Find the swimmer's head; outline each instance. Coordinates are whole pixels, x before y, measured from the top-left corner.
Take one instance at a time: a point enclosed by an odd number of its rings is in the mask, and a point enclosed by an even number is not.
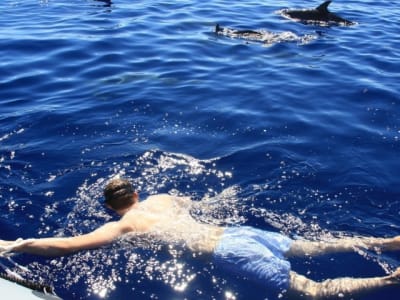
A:
[[[138,201],[138,195],[135,191],[131,183],[125,179],[117,178],[109,181],[104,189],[105,203],[108,207],[116,211],[123,210],[131,206]]]

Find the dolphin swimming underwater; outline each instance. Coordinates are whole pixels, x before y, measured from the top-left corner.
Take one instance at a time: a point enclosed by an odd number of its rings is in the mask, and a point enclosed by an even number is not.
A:
[[[342,18],[335,14],[330,12],[328,8],[332,1],[326,1],[314,9],[285,9],[281,11],[282,16],[293,20],[298,21],[305,23],[317,24],[324,25],[333,25],[331,24],[349,26],[357,23]]]
[[[222,27],[218,24],[216,24],[214,32],[219,35],[226,36],[226,37],[243,39],[249,41],[262,42],[264,46],[269,46],[275,44],[285,42],[296,42],[300,44],[305,44],[315,39],[317,37],[314,35],[309,35],[299,36],[294,33],[289,31],[281,32],[271,32],[263,30],[258,31],[250,30],[240,30],[224,27]]]
[[[216,24],[215,29],[215,33],[231,37],[237,37],[252,40],[259,40],[261,39],[263,35],[264,34],[259,31],[247,30],[239,30],[221,27],[219,24]]]

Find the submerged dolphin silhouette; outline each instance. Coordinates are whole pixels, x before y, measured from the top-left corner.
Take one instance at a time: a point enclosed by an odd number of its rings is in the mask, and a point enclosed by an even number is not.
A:
[[[273,44],[285,42],[297,42],[303,44],[305,44],[315,39],[317,37],[314,35],[309,35],[299,36],[294,33],[289,31],[281,32],[271,32],[263,30],[258,31],[250,30],[240,30],[224,27],[222,27],[218,24],[216,24],[215,29],[216,34],[225,36],[233,38],[237,38],[246,40],[251,41],[262,42],[264,45],[269,46]]]
[[[215,29],[215,33],[224,35],[232,37],[238,37],[256,40],[262,38],[263,34],[264,33],[258,32],[260,31],[246,30],[239,30],[221,27],[219,24],[216,24]]]
[[[318,23],[324,25],[328,25],[332,24],[343,25],[347,26],[356,24],[353,22],[340,17],[336,14],[332,13],[328,10],[328,7],[332,1],[326,1],[314,9],[285,9],[281,11],[282,15],[287,18],[306,23]]]

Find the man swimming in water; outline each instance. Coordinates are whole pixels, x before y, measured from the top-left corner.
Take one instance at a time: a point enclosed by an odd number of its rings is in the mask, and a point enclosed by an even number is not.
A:
[[[313,298],[342,295],[346,296],[376,288],[400,283],[400,267],[392,274],[387,276],[367,278],[340,278],[316,282],[292,271],[288,259],[292,257],[311,256],[333,253],[354,251],[358,249],[369,249],[383,251],[393,251],[400,250],[400,236],[392,238],[352,238],[336,239],[329,242],[324,242],[300,240],[293,240],[278,233],[264,231],[247,226],[235,227],[222,227],[201,223],[192,218],[189,211],[191,200],[187,198],[165,195],[156,195],[148,197],[145,201],[139,202],[139,197],[130,182],[124,179],[113,179],[106,186],[104,191],[105,199],[105,205],[121,216],[120,220],[107,223],[90,233],[72,237],[57,237],[11,241],[0,241],[0,252],[17,252],[48,256],[60,256],[83,250],[97,248],[113,242],[117,238],[125,234],[130,233],[154,237],[167,243],[173,242],[182,244],[192,251],[211,254],[216,264],[226,267],[260,283],[266,288],[306,295]]]

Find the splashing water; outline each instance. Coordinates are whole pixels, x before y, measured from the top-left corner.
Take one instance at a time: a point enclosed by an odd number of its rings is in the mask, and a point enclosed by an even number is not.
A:
[[[217,165],[218,159],[200,160],[187,155],[157,151],[147,151],[137,158],[120,163],[110,163],[108,178],[86,179],[77,190],[76,196],[65,200],[72,207],[55,235],[76,235],[91,231],[104,223],[113,219],[102,205],[102,190],[108,179],[117,176],[129,178],[137,188],[147,194],[163,192],[179,196],[191,196],[192,202],[186,214],[187,220],[193,218],[202,223],[225,226],[245,224],[250,217],[261,220],[267,225],[288,235],[299,236],[314,240],[328,240],[334,237],[347,236],[342,232],[334,232],[323,228],[316,218],[308,222],[302,219],[301,206],[292,212],[281,212],[273,207],[287,201],[299,190],[286,188],[295,178],[311,172],[309,168],[290,163],[282,164],[276,177],[264,184],[254,184],[244,187],[234,184],[229,186],[229,181],[235,175],[230,171],[220,170]],[[111,245],[95,250],[81,252],[71,256],[51,259],[48,263],[40,259],[27,265],[31,272],[19,271],[17,266],[10,270],[40,281],[46,280],[62,286],[65,290],[74,289],[78,286],[84,287],[87,297],[107,298],[117,292],[119,285],[132,285],[132,292],[138,292],[141,284],[162,284],[176,293],[182,293],[196,285],[197,278],[206,277],[217,294],[224,294],[227,299],[235,299],[235,293],[225,280],[215,275],[212,263],[208,262],[196,263],[192,260],[201,257],[201,253],[192,252],[189,256],[184,247],[171,237],[171,243],[167,244],[155,235],[144,236],[126,235]],[[392,267],[389,260],[360,249],[359,254],[363,257],[376,263],[388,273]],[[41,217],[42,223],[60,213],[57,209],[59,203],[55,203],[47,208]],[[258,200],[271,198],[271,194],[280,194],[278,200],[269,202],[269,206],[259,205]],[[330,197],[321,192],[310,190],[306,194],[317,199]],[[194,182],[203,186],[202,192],[191,189]],[[161,295],[153,294],[150,298],[159,299]],[[192,240],[198,240],[200,236],[192,235]],[[176,221],[184,225],[185,218]]]

